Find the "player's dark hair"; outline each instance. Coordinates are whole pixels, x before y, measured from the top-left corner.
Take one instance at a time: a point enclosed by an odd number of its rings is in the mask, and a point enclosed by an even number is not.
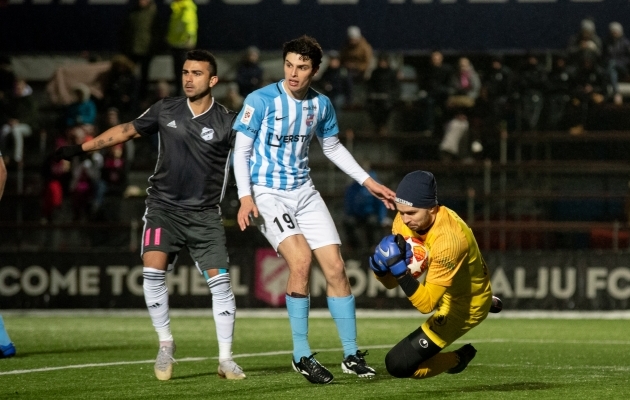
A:
[[[211,67],[210,72],[210,76],[214,76],[218,73],[216,60],[213,54],[206,50],[198,49],[194,49],[196,50],[191,50],[187,52],[186,60],[200,61],[204,61],[209,63]]]
[[[323,55],[323,51],[316,39],[307,35],[302,36],[285,43],[283,46],[283,60],[286,59],[287,53],[295,53],[300,55],[305,60],[311,60],[313,68],[317,68],[320,66]]]

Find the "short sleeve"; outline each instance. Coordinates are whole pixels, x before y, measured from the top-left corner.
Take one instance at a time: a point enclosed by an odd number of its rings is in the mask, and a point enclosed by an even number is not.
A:
[[[247,137],[254,138],[259,133],[264,116],[265,106],[264,102],[261,96],[254,92],[247,96],[245,100],[242,108],[236,118],[233,128],[236,131],[243,132]]]
[[[155,134],[159,132],[159,116],[162,109],[163,100],[160,100],[151,106],[143,113],[137,118],[133,122],[134,127],[138,133],[145,136]]]

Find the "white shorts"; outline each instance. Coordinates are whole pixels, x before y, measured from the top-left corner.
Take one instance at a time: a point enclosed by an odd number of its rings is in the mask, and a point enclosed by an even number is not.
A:
[[[290,236],[300,234],[304,236],[312,250],[331,244],[341,244],[337,229],[324,201],[310,180],[296,190],[288,191],[253,185],[252,190],[253,199],[259,211],[259,217],[254,222],[276,251],[282,241]]]

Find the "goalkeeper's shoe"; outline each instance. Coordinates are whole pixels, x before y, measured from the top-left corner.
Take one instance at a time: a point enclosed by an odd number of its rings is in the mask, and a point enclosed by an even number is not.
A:
[[[16,352],[16,351],[15,347],[13,343],[9,343],[8,345],[3,345],[5,346],[0,345],[0,359],[3,358],[7,358],[15,356]]]
[[[155,364],[154,369],[155,375],[158,380],[167,380],[171,379],[173,372],[173,363],[175,363],[175,359],[173,357],[175,350],[175,345],[174,342],[172,346],[161,346],[157,355]]]
[[[501,299],[496,296],[492,296],[492,303],[491,307],[489,311],[491,313],[498,313],[502,310],[503,306]]]
[[[218,371],[218,377],[223,378],[230,380],[239,380],[247,378],[241,367],[237,363],[232,360],[228,360],[219,362]]]
[[[362,352],[357,350],[356,354],[347,356],[342,362],[341,366],[343,373],[350,374],[355,374],[359,377],[364,378],[370,378],[376,375],[376,371],[372,367],[368,366],[364,358],[364,356],[368,355],[368,351]]]
[[[300,373],[310,382],[316,384],[327,384],[333,382],[333,377],[332,373],[317,361],[314,357],[316,353],[315,353],[308,357],[302,356],[299,362],[292,361],[292,366],[295,371]]]
[[[454,367],[446,371],[447,373],[452,374],[456,374],[462,372],[467,366],[470,362],[475,356],[477,351],[471,344],[467,344],[455,351],[459,360],[458,364]]]

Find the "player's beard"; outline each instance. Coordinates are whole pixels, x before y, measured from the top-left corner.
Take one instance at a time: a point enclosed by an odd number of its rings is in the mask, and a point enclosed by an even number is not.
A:
[[[189,100],[189,101],[193,102],[201,99],[207,96],[210,96],[211,98],[211,89],[212,88],[208,87],[204,91],[198,94],[192,96],[188,98]]]

